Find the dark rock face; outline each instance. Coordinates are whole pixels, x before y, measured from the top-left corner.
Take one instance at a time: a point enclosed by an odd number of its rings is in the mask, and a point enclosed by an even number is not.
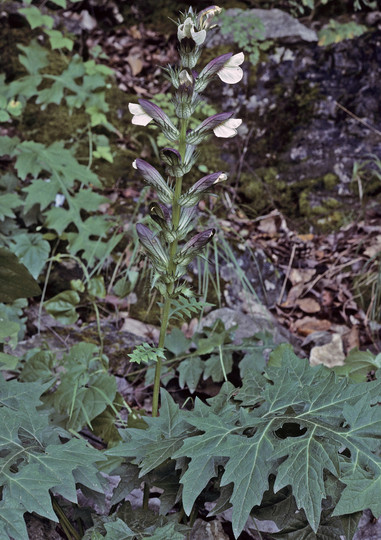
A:
[[[342,181],[351,173],[353,161],[367,158],[370,152],[380,155],[381,145],[381,136],[369,127],[378,125],[381,111],[380,93],[378,83],[381,70],[381,32],[367,34],[355,40],[346,40],[328,49],[323,49],[316,45],[304,45],[295,50],[293,59],[276,64],[272,60],[264,70],[268,70],[268,78],[285,87],[284,100],[291,96],[291,103],[295,103],[294,92],[308,84],[311,90],[315,90],[316,102],[311,104],[311,116],[302,119],[301,125],[296,125],[290,134],[290,141],[283,146],[279,159],[293,169],[295,178],[305,176],[313,166],[315,177],[334,171]],[[308,106],[301,101],[299,107],[294,111],[288,109],[290,116],[300,114],[302,108]],[[342,108],[342,106],[360,119],[358,121]]]
[[[244,124],[239,132],[248,148],[242,169],[241,182],[242,191],[249,205],[253,191],[260,198],[270,191],[274,206],[287,214],[287,208],[292,209],[292,215],[303,214],[302,200],[324,213],[324,201],[329,197],[331,206],[325,210],[329,214],[336,203],[350,205],[359,200],[352,178],[353,163],[368,160],[371,153],[381,159],[381,103],[379,82],[381,78],[381,30],[371,30],[356,39],[343,41],[325,48],[313,42],[278,39],[260,63],[254,67],[245,66],[244,91],[241,83],[235,86],[215,85],[211,87],[211,99],[221,102],[221,91],[225,110],[237,110],[236,116],[243,118]],[[268,186],[268,180],[262,172],[271,169],[277,173],[275,187]],[[249,175],[263,185],[262,190],[247,188]],[[288,195],[281,200],[282,182],[287,186]],[[329,190],[323,177],[328,174],[332,175]],[[224,156],[234,169],[236,158]],[[381,185],[370,194],[373,198],[381,192]],[[237,45],[231,43],[231,49],[237,52]],[[262,212],[262,208],[253,211]]]

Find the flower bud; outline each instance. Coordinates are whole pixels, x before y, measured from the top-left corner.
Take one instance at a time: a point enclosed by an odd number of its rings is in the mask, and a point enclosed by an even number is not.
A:
[[[140,223],[139,222],[136,226],[137,233],[140,241],[144,248],[146,252],[148,257],[154,265],[157,270],[164,272],[167,270],[168,264],[168,258],[159,240],[148,227]]]
[[[161,234],[167,242],[172,242],[176,239],[177,235],[173,232],[172,225],[171,214],[167,207],[161,204],[156,202],[152,202],[149,206],[149,214],[152,219],[160,226],[161,230]]]
[[[174,101],[176,114],[178,118],[186,119],[191,117],[200,102],[199,96],[193,90],[193,84],[190,86],[181,84],[178,89],[174,97]]]
[[[181,206],[188,207],[196,205],[200,200],[202,196],[211,186],[223,181],[227,180],[227,175],[221,171],[216,173],[205,176],[199,180],[185,193],[180,197],[179,202]]]
[[[163,161],[166,165],[166,171],[170,176],[179,177],[184,175],[189,172],[197,158],[197,156],[194,152],[195,147],[191,145],[187,145],[185,155],[184,162],[182,161],[180,153],[176,150],[172,148],[163,148],[160,152],[160,156]]]
[[[213,228],[199,233],[193,237],[190,241],[186,243],[182,250],[177,254],[175,260],[177,264],[184,266],[188,265],[202,250],[205,246],[213,237],[216,231]]]
[[[143,177],[147,184],[148,184],[156,190],[159,197],[161,201],[167,204],[172,204],[173,193],[167,184],[164,179],[156,169],[146,161],[142,159],[138,158],[133,163],[133,167],[138,170]]]

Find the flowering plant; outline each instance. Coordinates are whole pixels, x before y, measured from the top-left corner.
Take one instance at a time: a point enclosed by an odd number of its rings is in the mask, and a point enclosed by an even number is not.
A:
[[[138,104],[134,103],[129,104],[133,124],[145,126],[151,122],[155,123],[166,137],[176,147],[162,149],[161,158],[165,166],[166,178],[150,164],[139,158],[134,161],[133,167],[139,171],[146,183],[156,190],[159,203],[151,203],[149,210],[150,215],[161,231],[157,234],[141,223],[137,225],[137,233],[143,247],[155,270],[154,285],[163,296],[161,327],[158,348],[163,348],[170,312],[171,301],[181,295],[189,295],[188,288],[179,281],[191,260],[199,254],[216,233],[212,228],[198,233],[182,246],[179,245],[194,227],[197,205],[203,195],[214,185],[227,179],[227,175],[221,171],[203,177],[184,193],[182,189],[183,176],[189,172],[197,158],[196,147],[212,133],[218,137],[227,138],[235,136],[242,120],[233,118],[234,112],[225,112],[213,115],[202,122],[193,130],[188,129],[189,120],[201,101],[200,94],[216,76],[228,84],[235,84],[243,78],[243,72],[240,66],[244,60],[243,53],[236,54],[228,53],[211,60],[198,74],[194,69],[198,63],[208,30],[213,27],[213,19],[222,9],[216,6],[211,6],[196,14],[191,7],[183,14],[178,22],[177,36],[179,41],[180,66],[176,68],[167,67],[167,74],[175,90],[173,98],[177,118],[173,122],[159,106],[145,99],[139,99]],[[152,410],[153,416],[157,416],[162,358],[157,357]]]

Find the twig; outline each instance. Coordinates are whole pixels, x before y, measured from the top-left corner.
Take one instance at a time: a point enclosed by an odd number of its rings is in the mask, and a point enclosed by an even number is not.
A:
[[[280,304],[282,300],[284,292],[285,292],[286,284],[289,278],[293,261],[293,260],[295,256],[296,248],[296,244],[293,244],[290,258],[286,273],[285,279],[284,279],[282,287],[277,303]]]
[[[350,111],[345,107],[336,101],[335,100],[335,104],[353,118],[357,121],[364,125],[366,127],[374,132],[380,136],[381,136],[381,132],[378,130],[373,126],[369,124]]]

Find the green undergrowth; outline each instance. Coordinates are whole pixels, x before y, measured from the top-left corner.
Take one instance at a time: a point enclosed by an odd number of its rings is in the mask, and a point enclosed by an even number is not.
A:
[[[143,537],[186,539],[194,519],[208,501],[210,519],[231,506],[233,512],[232,527],[237,539],[249,517],[274,520],[280,530],[273,538],[339,538],[343,534],[349,540],[353,537],[362,509],[370,507],[375,515],[381,512],[376,494],[381,480],[381,461],[377,454],[381,414],[378,402],[380,381],[366,382],[367,373],[380,367],[380,358],[365,352],[353,351],[344,366],[330,370],[324,367],[310,367],[307,361],[296,357],[289,345],[274,346],[270,335],[262,334],[244,341],[239,348],[231,343],[234,332],[219,323],[188,340],[177,328],[168,335],[165,346],[169,352],[163,377],[168,383],[177,369],[180,386],[197,396],[201,378],[222,385],[217,395],[205,401],[198,397],[180,408],[163,388],[160,417],[153,418],[130,408],[118,395],[114,376],[107,373],[107,357],[100,357],[97,345],[84,343],[76,345],[59,360],[51,351],[31,350],[11,369],[18,380],[0,382],[0,400],[2,411],[0,474],[3,496],[0,506],[0,529],[5,538],[28,539],[23,516],[28,511],[57,522],[61,517],[57,500],[59,495],[75,506],[77,502],[76,487],[103,507],[105,486],[100,471],[121,476],[113,493],[111,511],[97,514],[89,507],[81,507],[81,521],[88,524],[83,537],[92,540],[121,537],[133,540]],[[125,498],[143,482],[147,490],[160,491],[160,511],[132,510]],[[109,447],[106,451],[90,447],[83,439],[83,426]],[[148,384],[151,376],[148,369],[145,380]]]

